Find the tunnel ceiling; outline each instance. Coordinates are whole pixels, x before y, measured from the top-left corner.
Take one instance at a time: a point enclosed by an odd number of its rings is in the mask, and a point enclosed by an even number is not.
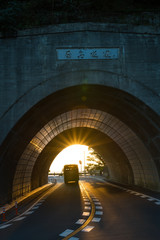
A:
[[[107,149],[109,149],[108,141],[114,145],[116,150],[119,155],[124,156],[124,161],[131,175],[128,179],[128,183],[134,182],[134,184],[152,189],[159,188],[159,178],[157,170],[156,161],[152,155],[152,150],[148,144],[148,139],[155,138],[159,127],[157,117],[149,108],[137,99],[130,95],[122,91],[112,88],[95,85],[82,85],[62,90],[51,95],[44,99],[31,109],[17,124],[8,136],[1,148],[3,159],[0,163],[4,166],[3,173],[8,172],[8,165],[11,168],[8,183],[9,187],[12,188],[14,198],[22,193],[30,190],[32,185],[31,181],[36,179],[33,174],[35,172],[34,167],[42,155],[46,163],[40,177],[44,176],[47,172],[52,159],[58,154],[61,149],[54,151],[52,156],[48,157],[46,150],[49,145],[54,147],[54,140],[59,136],[64,136],[66,131],[71,131],[74,129],[85,129],[86,133],[92,130],[93,137],[100,133],[101,137],[106,139],[106,151],[102,150],[105,148],[103,143],[103,148],[99,147],[97,148],[100,154],[102,154],[106,162],[110,167],[113,179],[118,182],[120,178],[116,173],[116,165],[118,161],[118,157],[114,157],[113,151],[109,150],[110,154],[110,160],[107,156]],[[81,143],[83,140],[83,136],[76,136],[76,143]],[[87,141],[89,146],[94,145],[92,141]],[[34,183],[34,185],[43,184],[45,180],[40,183]],[[64,146],[71,143],[66,140]]]
[[[69,129],[80,128],[96,129],[106,135],[115,142],[124,153],[129,162],[131,166],[134,176],[134,180],[135,184],[142,183],[146,186],[148,177],[154,181],[155,179],[155,170],[151,161],[150,162],[151,157],[149,153],[146,149],[143,144],[133,131],[125,124],[115,117],[105,112],[99,110],[86,108],[82,108],[63,113],[47,123],[32,139],[26,148],[21,157],[18,164],[16,171],[14,182],[15,192],[22,181],[22,175],[24,183],[27,187],[29,182],[30,184],[33,168],[40,154],[45,148],[49,143],[53,139],[58,135]],[[66,139],[66,146],[71,144],[69,140]],[[84,140],[82,135],[79,141]],[[115,163],[119,160],[115,159]],[[103,159],[107,162],[107,159]],[[78,136],[77,141],[78,143]]]

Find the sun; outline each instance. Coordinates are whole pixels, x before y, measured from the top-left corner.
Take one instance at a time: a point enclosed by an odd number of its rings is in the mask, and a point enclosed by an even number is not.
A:
[[[77,164],[79,168],[79,172],[84,171],[84,167],[86,162],[86,157],[88,154],[88,146],[84,145],[83,145],[75,144],[77,145],[72,145],[68,147],[61,151],[53,161],[50,167],[50,173],[61,173],[65,164]]]

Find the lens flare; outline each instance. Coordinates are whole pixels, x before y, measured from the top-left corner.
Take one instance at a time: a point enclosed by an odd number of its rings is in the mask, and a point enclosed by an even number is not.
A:
[[[61,151],[53,161],[53,162],[50,167],[50,173],[61,173],[63,169],[64,165],[69,164],[77,164],[79,168],[79,171],[84,171],[85,161],[85,159],[88,153],[88,146],[84,145],[76,144],[77,145],[72,145],[68,147]]]

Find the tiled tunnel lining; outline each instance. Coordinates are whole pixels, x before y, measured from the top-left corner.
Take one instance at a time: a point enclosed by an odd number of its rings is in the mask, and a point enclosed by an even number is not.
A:
[[[13,184],[13,196],[15,197],[20,194],[30,190],[31,178],[32,170],[36,161],[36,160],[47,144],[56,136],[66,130],[78,127],[83,127],[92,128],[100,131],[106,134],[118,144],[125,154],[128,159],[133,170],[135,184],[144,187],[149,187],[157,181],[158,177],[157,171],[153,161],[149,153],[143,144],[133,131],[126,125],[118,119],[111,115],[105,112],[99,110],[93,109],[77,109],[62,114],[56,117],[45,125],[35,136],[30,142],[25,150],[22,155],[17,166]]]

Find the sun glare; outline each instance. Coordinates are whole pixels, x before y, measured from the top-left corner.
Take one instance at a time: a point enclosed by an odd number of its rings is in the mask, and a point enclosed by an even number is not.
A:
[[[88,146],[82,145],[72,145],[68,147],[61,151],[53,161],[50,167],[50,173],[61,173],[65,164],[77,164],[79,168],[79,172],[84,171],[84,167],[85,165],[86,159],[88,152]]]

